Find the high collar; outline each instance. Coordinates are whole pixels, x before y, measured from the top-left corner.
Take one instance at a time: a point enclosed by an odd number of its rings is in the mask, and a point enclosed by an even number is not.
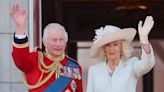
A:
[[[47,49],[46,49],[45,53],[44,53],[46,57],[52,61],[60,61],[64,59],[65,55],[65,53],[61,54],[63,55],[57,56],[53,56],[50,54],[49,53]]]

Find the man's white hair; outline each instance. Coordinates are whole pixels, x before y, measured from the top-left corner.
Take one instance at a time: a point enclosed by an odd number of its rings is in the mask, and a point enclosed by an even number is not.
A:
[[[43,38],[48,38],[49,34],[48,31],[52,29],[56,29],[59,30],[64,31],[65,35],[64,33],[66,42],[68,42],[68,34],[65,29],[64,26],[60,25],[62,24],[56,23],[51,23],[47,25],[44,29]]]

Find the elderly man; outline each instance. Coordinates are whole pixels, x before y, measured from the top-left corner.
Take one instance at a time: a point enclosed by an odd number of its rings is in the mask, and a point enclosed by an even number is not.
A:
[[[33,52],[29,52],[28,40],[28,36],[26,32],[24,31],[25,27],[25,23],[27,19],[27,14],[25,10],[20,9],[18,5],[13,5],[13,6],[11,10],[11,16],[14,21],[16,25],[17,30],[14,35],[13,50],[12,54],[14,61],[15,65],[21,70],[24,76],[24,82],[27,87],[28,87],[29,91],[30,92],[83,92],[82,87],[82,76],[81,72],[82,72],[80,65],[74,60],[65,55],[65,50],[68,39],[68,35],[63,26],[57,23],[51,23],[45,27],[44,32],[43,39],[43,43],[45,47],[46,51],[44,52],[43,52],[39,50],[34,50]]]

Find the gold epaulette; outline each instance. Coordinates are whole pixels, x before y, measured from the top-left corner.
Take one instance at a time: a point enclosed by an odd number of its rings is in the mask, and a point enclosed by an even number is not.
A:
[[[66,56],[67,58],[73,61],[77,62],[78,61],[72,58],[67,55]]]
[[[32,52],[43,51],[38,47],[34,47],[32,50]]]
[[[67,55],[66,56],[67,58],[76,63],[79,65],[77,61],[78,60],[76,60],[72,58]]]

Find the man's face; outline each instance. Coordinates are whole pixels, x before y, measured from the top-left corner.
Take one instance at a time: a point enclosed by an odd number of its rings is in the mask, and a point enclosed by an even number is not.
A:
[[[51,54],[53,56],[59,56],[63,54],[65,50],[67,42],[66,41],[65,35],[64,31],[60,30],[55,30],[57,29],[53,30],[55,29],[50,29],[48,32],[49,34],[46,41],[47,41],[45,44],[46,47],[50,55]]]

